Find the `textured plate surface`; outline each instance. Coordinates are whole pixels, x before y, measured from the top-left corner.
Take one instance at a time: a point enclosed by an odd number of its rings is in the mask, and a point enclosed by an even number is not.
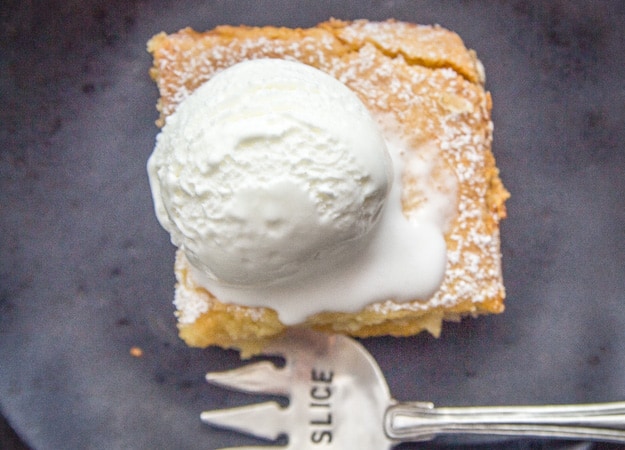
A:
[[[199,412],[259,400],[220,390],[204,383],[203,373],[235,367],[240,363],[234,351],[188,349],[177,339],[171,301],[173,290],[173,248],[154,216],[145,167],[156,133],[156,89],[146,74],[151,63],[144,44],[154,33],[190,26],[202,31],[220,24],[311,26],[328,18],[381,20],[392,17],[418,23],[438,23],[459,33],[483,61],[494,102],[495,152],[504,182],[513,194],[502,229],[507,311],[502,315],[446,325],[440,340],[423,335],[405,339],[381,338],[363,341],[387,376],[392,394],[400,400],[429,400],[442,405],[593,402],[625,399],[625,176],[624,3],[614,2],[436,1],[312,2],[286,1],[106,1],[26,2],[10,0],[0,10],[0,369],[0,409],[23,440],[34,449],[85,448],[205,449],[258,442],[200,424]],[[534,441],[500,443],[500,448],[540,448]],[[590,448],[588,444],[549,442],[544,448]],[[132,346],[142,349],[141,357],[131,355]],[[407,443],[400,448],[425,448]]]

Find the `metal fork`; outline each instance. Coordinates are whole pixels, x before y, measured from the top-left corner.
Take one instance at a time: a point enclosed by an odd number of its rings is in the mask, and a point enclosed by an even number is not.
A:
[[[294,328],[272,343],[264,352],[268,355],[277,355],[285,358],[286,364],[281,368],[268,361],[250,364],[234,370],[206,374],[210,383],[244,392],[273,394],[290,398],[288,406],[283,408],[275,401],[235,408],[202,412],[201,419],[205,423],[273,441],[288,434],[287,450],[356,448],[366,450],[388,449],[401,442],[427,441],[441,435],[452,434],[522,436],[625,442],[625,402],[571,405],[484,407],[437,407],[427,402],[401,403],[392,399],[382,372],[373,358],[356,340],[340,335],[327,335],[304,329]],[[236,449],[276,449],[276,446],[255,446]]]

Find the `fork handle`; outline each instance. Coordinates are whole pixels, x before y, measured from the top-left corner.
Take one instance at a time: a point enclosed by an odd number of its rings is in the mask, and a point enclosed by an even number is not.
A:
[[[607,441],[625,443],[625,402],[620,402],[572,405],[460,407],[434,407],[433,403],[415,402],[413,403],[396,403],[388,407],[385,416],[385,432],[390,439],[402,442],[427,441],[440,435],[453,434],[523,436]]]

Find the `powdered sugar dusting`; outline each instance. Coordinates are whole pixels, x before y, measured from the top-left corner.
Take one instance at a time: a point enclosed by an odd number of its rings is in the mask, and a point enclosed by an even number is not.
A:
[[[201,315],[209,310],[211,299],[206,291],[197,289],[191,289],[188,285],[180,284],[175,291],[174,304],[176,308],[176,316],[180,324],[187,324],[195,322]]]

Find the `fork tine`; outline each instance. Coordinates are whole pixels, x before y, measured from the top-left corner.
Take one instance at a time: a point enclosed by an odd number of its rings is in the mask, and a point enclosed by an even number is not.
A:
[[[276,368],[270,361],[260,361],[260,362],[246,365],[236,369],[222,372],[210,372],[206,374],[206,379],[209,383],[234,390],[252,393],[262,393],[289,396],[289,387],[288,370]]]
[[[265,402],[239,407],[219,410],[207,411],[201,413],[201,419],[203,422],[217,427],[230,429],[253,436],[269,440],[275,440],[281,435],[287,433],[289,426],[289,419],[285,409],[281,408],[277,402]]]

